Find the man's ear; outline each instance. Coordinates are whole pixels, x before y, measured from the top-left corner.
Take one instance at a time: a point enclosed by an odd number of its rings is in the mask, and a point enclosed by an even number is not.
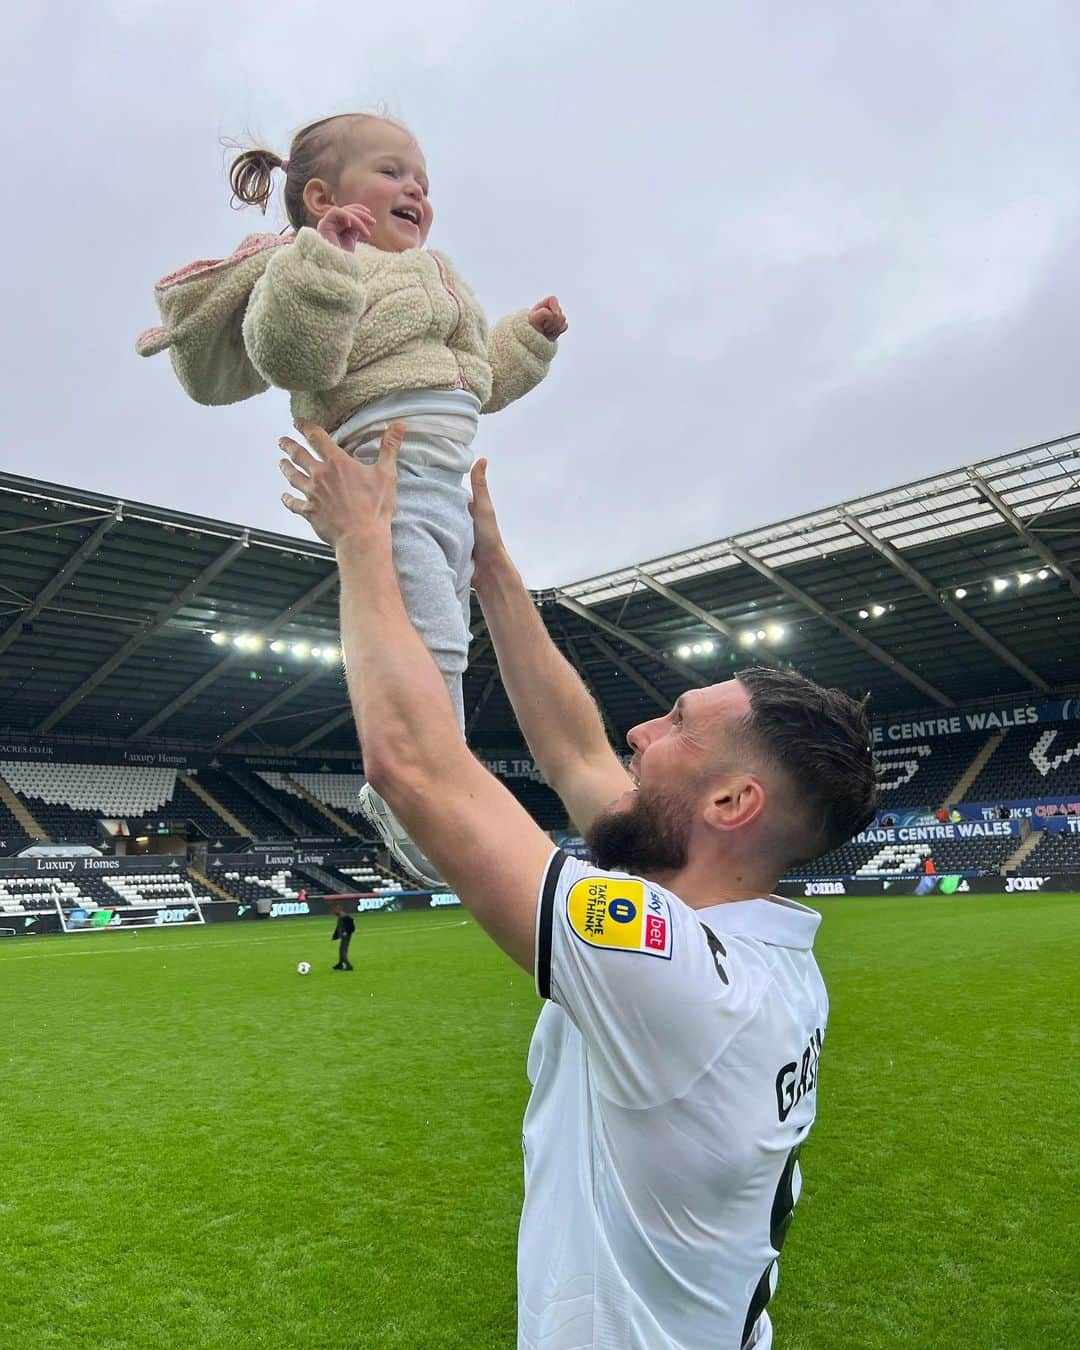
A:
[[[303,200],[308,216],[318,222],[336,203],[329,185],[323,179],[313,178],[308,181],[304,188],[303,195]]]
[[[737,829],[749,824],[760,816],[766,804],[766,790],[760,780],[752,775],[736,774],[727,776],[716,781],[709,791],[704,812],[705,823],[711,828],[721,831]]]

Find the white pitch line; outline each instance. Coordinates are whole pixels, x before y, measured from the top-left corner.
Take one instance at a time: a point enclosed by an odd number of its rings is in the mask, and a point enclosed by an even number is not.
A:
[[[128,954],[132,952],[173,951],[200,948],[205,945],[200,942],[139,944],[135,947],[123,947],[107,948],[103,946],[95,950],[73,951],[40,951],[14,956],[0,956],[0,970],[6,964],[13,961],[48,958],[58,959],[115,954]],[[388,928],[367,934],[365,940],[380,936],[395,936],[407,933],[426,933],[466,926],[470,920],[464,919],[458,922],[426,926],[416,926],[405,929],[392,930]],[[294,941],[303,940],[298,934],[280,933],[232,941],[218,942],[213,946],[222,947],[242,944],[247,946],[290,939]]]

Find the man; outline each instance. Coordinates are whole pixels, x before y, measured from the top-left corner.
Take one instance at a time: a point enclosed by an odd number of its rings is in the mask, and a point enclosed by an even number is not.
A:
[[[518,1251],[518,1343],[521,1350],[680,1350],[771,1346],[767,1304],[799,1184],[797,1155],[815,1116],[817,1069],[827,1014],[825,991],[811,950],[819,915],[769,894],[787,866],[838,846],[872,819],[878,796],[865,712],[843,695],[782,672],[758,670],[683,695],[669,713],[632,729],[630,773],[619,764],[581,680],[555,649],[501,541],[481,461],[473,472],[476,586],[511,702],[534,759],[595,851],[596,867],[565,856],[465,748],[444,683],[405,613],[389,549],[401,424],[390,427],[373,467],[352,461],[320,429],[304,424],[311,451],[286,438],[281,469],[295,490],[282,499],[335,548],[341,574],[342,644],[367,776],[493,940],[534,976],[545,1000],[527,1061],[533,1089],[525,1120],[525,1196]]]
[[[332,937],[332,941],[339,941],[339,960],[332,969],[351,972],[354,968],[348,959],[348,951],[355,928],[355,923],[351,915],[347,913],[340,904],[335,904],[332,911],[338,919]]]

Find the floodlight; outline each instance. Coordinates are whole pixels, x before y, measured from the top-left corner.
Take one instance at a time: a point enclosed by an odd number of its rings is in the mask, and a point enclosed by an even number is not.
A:
[[[954,597],[959,600],[962,600],[967,597],[968,593],[967,589],[963,587],[957,587],[954,592]]]
[[[677,654],[679,658],[684,659],[688,658],[691,654],[691,650],[690,646],[684,644],[677,647]]]
[[[785,637],[786,631],[782,625],[775,623],[769,625],[767,630],[769,639],[774,642],[779,642]]]
[[[229,640],[227,633],[220,631],[212,634],[211,639],[212,643],[219,646],[226,645]]]
[[[871,606],[871,617],[878,618],[882,616],[886,613],[885,607],[879,604],[875,604]]]
[[[994,578],[992,581],[992,587],[995,593],[1000,593],[1007,589],[1010,583],[1007,579],[999,578]]]

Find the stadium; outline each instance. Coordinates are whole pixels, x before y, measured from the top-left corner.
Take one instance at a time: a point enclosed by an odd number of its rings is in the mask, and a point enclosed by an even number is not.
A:
[[[417,892],[393,866],[355,807],[363,771],[338,652],[336,562],[324,545],[10,475],[0,475],[4,610],[0,635],[0,968],[16,1017],[9,1030],[8,1232],[35,1276],[8,1291],[3,1345],[85,1344],[502,1346],[511,1343],[525,1046],[538,1004],[529,979],[492,948],[450,892]],[[533,595],[549,633],[589,687],[614,744],[690,689],[751,665],[780,665],[870,701],[883,800],[877,821],[857,839],[786,877],[781,890],[824,911],[822,963],[834,998],[827,1088],[773,1318],[785,1346],[922,1344],[1033,1346],[1066,1343],[1070,1210],[1053,1141],[1069,1134],[1068,1043],[1080,880],[1080,434],[1038,445]],[[581,845],[520,739],[477,608],[465,702],[470,745],[555,840]],[[355,984],[330,974],[328,913],[339,901],[357,913]]]

